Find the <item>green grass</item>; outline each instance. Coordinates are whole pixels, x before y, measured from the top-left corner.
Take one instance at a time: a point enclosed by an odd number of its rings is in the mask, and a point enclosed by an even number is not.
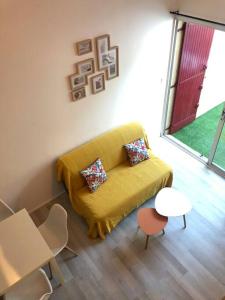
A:
[[[173,136],[194,150],[198,152],[202,155],[208,158],[217,128],[219,119],[224,105],[222,102],[221,104],[212,109],[199,117],[190,124],[186,126],[177,132],[173,134]],[[217,148],[213,163],[215,163],[224,169],[225,169],[225,128],[224,128]]]

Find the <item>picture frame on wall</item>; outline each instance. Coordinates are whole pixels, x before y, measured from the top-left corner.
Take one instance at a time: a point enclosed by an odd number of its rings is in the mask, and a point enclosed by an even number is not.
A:
[[[119,76],[119,47],[117,46],[110,48],[109,53],[110,63],[108,63],[108,66],[106,72],[106,76],[107,80],[110,80],[114,78]]]
[[[73,101],[77,101],[81,99],[86,97],[86,92],[85,87],[82,87],[73,91],[72,92],[72,97]]]
[[[79,74],[75,73],[77,74],[72,74],[70,77],[70,81],[72,91],[73,90],[79,88],[87,84],[87,80],[86,75],[80,74]]]
[[[95,38],[96,54],[97,58],[97,62],[98,70],[103,70],[107,68],[106,57],[107,54],[110,48],[110,36],[109,34],[105,34]]]
[[[92,52],[92,40],[90,39],[85,39],[87,40],[83,40],[76,43],[77,56],[78,54],[79,56],[85,54]]]
[[[100,92],[104,90],[105,90],[105,77],[104,73],[99,73],[101,74],[96,75],[92,77],[91,76],[91,81],[92,93],[95,94]]]
[[[89,75],[94,73],[95,71],[94,60],[95,59],[91,58],[89,59],[88,59],[78,62],[76,65],[77,72],[82,75]]]

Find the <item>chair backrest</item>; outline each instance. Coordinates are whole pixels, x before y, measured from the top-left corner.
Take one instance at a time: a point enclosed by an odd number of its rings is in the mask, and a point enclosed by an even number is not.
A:
[[[59,240],[66,245],[68,240],[67,218],[67,213],[65,209],[59,204],[54,204],[51,208],[48,216],[44,223],[41,226],[45,225],[44,226],[49,229],[49,233],[51,232],[55,235],[57,235],[57,239]]]
[[[21,300],[47,300],[53,292],[53,290],[50,282],[47,276],[43,270],[41,269],[35,271],[31,274],[23,279],[11,288],[9,290],[4,297],[5,300],[16,300],[14,299]]]
[[[45,300],[49,299],[50,295],[53,293],[53,289],[51,284],[45,272],[43,271],[45,270],[39,269],[39,272],[43,274],[42,275],[45,280],[46,287],[46,291],[42,296],[40,299],[41,300]]]
[[[0,221],[1,221],[14,214],[14,212],[1,198],[0,200]]]

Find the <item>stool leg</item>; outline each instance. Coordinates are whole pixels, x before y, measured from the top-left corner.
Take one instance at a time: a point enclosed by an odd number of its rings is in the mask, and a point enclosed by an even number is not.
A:
[[[184,227],[185,229],[186,227],[186,219],[185,215],[183,215]]]
[[[139,225],[137,226],[136,235],[137,235],[139,231],[140,227]]]
[[[145,250],[147,250],[148,246],[149,235],[146,235],[146,241],[145,246]]]

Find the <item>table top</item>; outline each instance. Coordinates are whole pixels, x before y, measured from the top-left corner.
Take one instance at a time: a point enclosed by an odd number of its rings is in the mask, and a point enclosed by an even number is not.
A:
[[[37,269],[44,265],[53,258],[53,254],[29,215],[27,211],[24,209],[0,222],[0,295],[4,294],[10,287]]]
[[[177,190],[173,188],[162,188],[158,193],[155,200],[155,207],[158,213],[164,216],[179,216],[184,215],[189,212],[192,208],[191,202],[189,200],[184,194]]]
[[[155,209],[153,208],[142,208],[138,210],[137,216],[137,220],[138,224],[143,231],[148,235],[152,235],[157,233],[161,231],[166,225],[168,221],[168,218],[164,216],[159,215]]]

